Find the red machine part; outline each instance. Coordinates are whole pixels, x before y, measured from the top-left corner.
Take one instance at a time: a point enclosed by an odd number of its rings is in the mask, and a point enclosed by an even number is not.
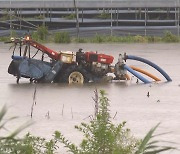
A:
[[[98,62],[107,64],[111,64],[113,62],[114,58],[114,57],[109,55],[103,54],[98,54]]]
[[[95,52],[87,52],[85,53],[86,57],[86,61],[89,62],[97,62],[107,64],[111,64],[113,62],[114,58],[114,57],[109,55],[103,54],[98,54]]]
[[[51,58],[57,60],[61,59],[60,58],[60,53],[57,52],[44,46],[45,45],[40,44],[37,42],[31,39],[30,38],[28,35],[26,38],[25,36],[24,44],[29,44],[30,46],[34,46],[33,47],[38,49],[45,53]],[[97,62],[105,64],[111,64],[113,62],[114,58],[114,57],[109,55],[103,54],[98,54],[95,52],[87,52],[85,53],[86,61],[89,62]]]
[[[35,41],[30,39],[27,37],[24,41],[25,44],[29,44],[30,46],[34,46],[33,47],[38,49],[45,53],[51,58],[57,60],[60,58],[60,54],[57,52],[44,46],[45,45],[39,44],[39,43]]]

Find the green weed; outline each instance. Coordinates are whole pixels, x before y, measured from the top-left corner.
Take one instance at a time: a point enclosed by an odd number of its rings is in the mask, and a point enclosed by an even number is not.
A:
[[[56,34],[55,32],[54,39],[55,43],[70,43],[71,40],[70,39],[69,33],[65,32],[57,32]]]

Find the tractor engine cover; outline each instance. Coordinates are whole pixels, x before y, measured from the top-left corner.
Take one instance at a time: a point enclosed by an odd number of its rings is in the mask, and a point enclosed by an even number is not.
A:
[[[109,67],[110,69],[109,65],[113,62],[114,57],[110,56],[111,55],[100,54],[93,52],[86,52],[85,55],[85,59],[87,63],[89,63],[90,68],[88,69],[92,71],[91,72],[97,76],[101,77],[105,75],[109,72]]]
[[[114,57],[109,55],[103,54],[98,54],[94,52],[87,52],[85,53],[86,59],[86,61],[89,62],[96,62],[105,64],[109,64],[108,65],[112,63],[114,59]]]

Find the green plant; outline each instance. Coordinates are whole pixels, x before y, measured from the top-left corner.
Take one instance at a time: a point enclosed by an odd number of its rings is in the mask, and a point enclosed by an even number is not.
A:
[[[32,33],[32,39],[36,40],[37,41],[45,41],[47,39],[48,33],[48,28],[47,27],[42,25],[43,26],[39,26],[37,29],[37,31]]]
[[[76,15],[74,14],[70,14],[66,16],[63,18],[70,20],[72,20],[76,18]]]
[[[134,153],[139,142],[133,137],[130,134],[130,130],[125,128],[125,123],[127,122],[122,122],[122,123],[116,126],[112,123],[108,108],[109,106],[109,101],[104,91],[100,91],[101,96],[99,98],[99,110],[93,120],[91,120],[89,124],[85,123],[81,123],[81,125],[79,126],[75,126],[76,129],[80,131],[84,134],[84,138],[81,143],[79,147],[72,143],[63,136],[60,132],[56,131],[55,134],[56,140],[62,143],[67,147],[69,152],[71,152],[75,154],[77,153],[86,154],[120,154],[118,153],[125,154],[132,154]]]
[[[154,131],[155,132],[159,125],[159,123],[149,131],[142,141],[137,140],[130,134],[130,130],[125,127],[126,122],[122,122],[121,124],[115,125],[112,122],[109,109],[109,100],[106,96],[106,94],[104,91],[100,91],[100,97],[98,97],[98,93],[95,93],[95,97],[94,99],[96,107],[95,111],[95,115],[93,119],[88,123],[81,123],[80,126],[75,126],[75,128],[84,134],[84,138],[81,142],[80,146],[77,146],[68,140],[58,131],[55,132],[54,138],[50,140],[46,140],[45,138],[33,136],[28,132],[23,138],[18,138],[17,135],[23,130],[31,124],[29,122],[21,126],[8,135],[2,137],[2,131],[0,138],[0,153],[3,154],[55,154],[57,150],[58,146],[57,147],[58,142],[63,143],[69,152],[76,154],[157,154],[165,151],[177,149],[175,147],[169,146],[163,146],[159,140],[154,140],[155,137],[165,134],[165,133],[154,135]],[[4,120],[4,118],[7,112],[7,108],[4,106],[0,112],[0,131],[6,130],[6,124],[18,117],[14,117]],[[166,141],[164,143],[168,144]]]
[[[54,39],[55,43],[70,43],[70,37],[68,32],[58,32],[56,33],[55,34]]]
[[[10,40],[11,39],[7,36],[2,36],[4,37],[0,37],[0,42],[5,42]]]
[[[32,124],[32,122],[28,122],[18,128],[8,135],[6,136],[0,136],[0,153],[3,154],[54,154],[56,149],[57,149],[56,140],[52,139],[48,141],[46,139],[39,137],[32,136],[32,135],[28,133],[22,138],[18,138],[17,135],[26,128]],[[5,105],[1,110],[0,113],[0,131],[4,130],[8,130],[6,128],[6,124],[13,120],[17,118],[18,117],[12,117],[6,120],[4,120],[4,118],[7,112],[7,109]]]
[[[164,42],[179,42],[180,40],[178,39],[180,38],[170,32],[168,31],[166,31],[162,39]]]
[[[11,145],[13,144],[9,144],[13,141],[14,145],[16,143],[15,138],[16,135],[17,137],[17,133],[18,134],[23,130],[30,125],[32,124],[28,122],[28,123],[25,124],[21,126],[8,135],[6,136],[0,136],[0,153],[5,153],[7,149],[8,152],[15,148],[16,147]],[[0,131],[4,130],[8,130],[6,128],[6,124],[11,121],[17,118],[18,117],[12,117],[6,120],[4,120],[4,118],[7,112],[7,109],[5,105],[1,110],[0,113]]]
[[[38,19],[44,19],[45,18],[44,15],[38,15],[40,16],[36,16],[33,18]]]
[[[161,142],[158,140],[153,140],[155,136],[156,137],[161,135],[163,134],[155,135],[154,134],[155,130],[157,129],[160,123],[159,123],[149,131],[144,138],[141,143],[138,149],[135,153],[136,154],[156,154],[166,151],[174,149],[177,149],[171,146],[161,146],[161,144],[158,144]]]
[[[140,43],[147,43],[148,42],[147,38],[139,35],[135,35],[137,36],[134,36],[134,41]]]
[[[56,141],[53,139],[48,141],[44,138],[32,136],[30,133],[27,133],[24,138],[18,139],[13,138],[5,139],[0,141],[0,153],[5,154],[40,154],[54,154],[56,150],[59,147],[56,145]]]
[[[17,32],[14,30],[12,30],[11,35],[11,37],[17,37]]]
[[[104,19],[110,19],[111,17],[112,16],[108,13],[105,12],[101,13],[101,14],[97,16],[97,18]]]
[[[1,10],[3,11],[3,15],[1,16],[0,21],[3,21],[10,20],[10,16],[8,12],[8,10],[4,9],[5,10]]]
[[[104,42],[104,36],[103,36],[96,34],[94,38],[92,40],[93,43],[100,43]]]
[[[162,40],[162,38],[160,37],[150,36],[145,37],[147,38],[148,42],[148,43],[152,43],[161,42]]]

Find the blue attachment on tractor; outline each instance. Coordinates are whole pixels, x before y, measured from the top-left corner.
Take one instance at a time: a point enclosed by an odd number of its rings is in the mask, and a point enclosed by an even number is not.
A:
[[[13,75],[19,77],[17,78],[23,77],[33,79],[37,81],[44,82],[52,82],[57,74],[60,70],[62,67],[62,62],[58,61],[51,63],[35,59],[25,57],[17,56],[12,56],[12,60],[13,59],[9,67],[8,72]]]

